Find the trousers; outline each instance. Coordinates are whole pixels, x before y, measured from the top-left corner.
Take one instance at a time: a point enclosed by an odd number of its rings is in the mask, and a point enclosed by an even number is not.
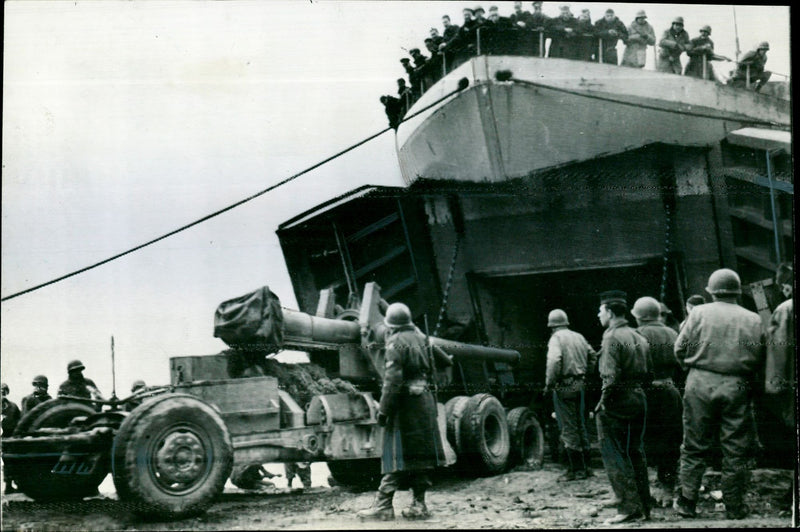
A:
[[[602,459],[614,493],[620,502],[618,512],[624,514],[632,514],[640,511],[645,513],[649,511],[650,494],[646,458],[643,440],[645,429],[645,411],[638,416],[622,419],[600,411],[596,418]]]
[[[587,430],[585,422],[585,404],[584,389],[575,390],[553,390],[553,403],[560,434],[560,439],[566,449],[581,451],[590,449]]]
[[[754,426],[750,404],[750,385],[745,377],[719,374],[692,367],[687,378],[683,401],[683,415],[684,435],[681,447],[680,482],[683,496],[692,501],[697,500],[706,464],[706,457],[717,436],[722,453],[722,483],[723,499],[727,509],[741,507],[749,481],[748,455],[752,448]]]

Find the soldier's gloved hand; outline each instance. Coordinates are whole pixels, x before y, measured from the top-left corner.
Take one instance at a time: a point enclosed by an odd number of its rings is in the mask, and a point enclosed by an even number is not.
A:
[[[377,415],[377,421],[378,425],[383,427],[386,426],[386,425],[388,421],[388,417],[384,413],[380,412]]]

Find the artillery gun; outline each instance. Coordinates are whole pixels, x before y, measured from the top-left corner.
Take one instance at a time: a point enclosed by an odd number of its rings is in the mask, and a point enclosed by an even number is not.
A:
[[[361,304],[345,310],[335,304],[332,291],[322,291],[316,316],[272,306],[273,336],[263,346],[309,351],[311,360],[325,360],[337,377],[356,383],[351,392],[315,395],[302,407],[280,384],[277,377],[265,375],[231,378],[231,354],[170,358],[171,384],[149,388],[121,400],[101,401],[74,397],[53,399],[37,406],[22,418],[13,436],[3,442],[2,455],[7,471],[25,494],[37,500],[78,499],[92,494],[111,471],[118,497],[137,512],[179,518],[203,511],[220,495],[235,466],[276,462],[326,461],[334,479],[345,486],[378,479],[383,430],[377,423],[377,395],[383,373],[384,337],[383,313],[387,305],[376,283],[367,283]],[[441,382],[439,393],[440,428],[452,460],[488,475],[502,471],[516,460],[536,467],[543,457],[543,439],[537,420],[525,405],[508,410],[491,391],[502,397],[514,378],[502,369],[519,361],[519,352],[428,337]],[[483,368],[483,380],[463,380],[471,366]]]

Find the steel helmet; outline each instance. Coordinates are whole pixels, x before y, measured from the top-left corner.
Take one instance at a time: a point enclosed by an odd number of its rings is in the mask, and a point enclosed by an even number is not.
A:
[[[79,370],[83,370],[86,368],[85,367],[80,360],[73,360],[68,363],[67,369],[69,373],[70,372]]]
[[[550,327],[565,326],[569,325],[568,318],[566,314],[563,310],[559,309],[555,309],[549,312],[547,326]]]
[[[741,281],[739,276],[734,270],[723,268],[715,271],[710,275],[706,289],[711,294],[719,296],[722,295],[737,295],[741,294]]]
[[[10,391],[8,386],[6,383],[2,383],[1,385],[0,383],[0,390],[1,390],[3,395],[6,395],[10,393]]]
[[[673,19],[672,24],[684,24],[684,20],[682,16],[678,16]]]
[[[146,387],[146,383],[142,380],[135,380],[132,385],[131,392],[135,392],[140,389],[142,389]]]
[[[699,31],[701,32],[705,31],[711,34],[711,28],[709,25],[705,25],[701,27]]]
[[[646,296],[637,299],[631,311],[634,317],[641,320],[655,320],[659,318],[661,310],[661,304],[653,297]]]
[[[410,325],[412,324],[412,319],[410,309],[405,304],[397,302],[399,303],[392,303],[387,309],[384,320],[384,324],[388,327],[400,327]]]
[[[40,384],[45,386],[46,388],[48,385],[48,380],[46,376],[42,375],[38,375],[33,378],[32,383],[34,385]]]
[[[763,49],[768,50],[770,49],[769,43],[765,41],[759,44],[757,48],[759,49]]]
[[[640,10],[636,13],[636,17],[634,18],[647,18],[646,12],[644,10]]]

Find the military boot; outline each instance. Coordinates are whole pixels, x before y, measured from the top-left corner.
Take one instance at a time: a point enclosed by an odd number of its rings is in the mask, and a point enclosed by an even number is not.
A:
[[[394,494],[394,492],[386,493],[379,490],[376,496],[375,500],[370,508],[362,510],[357,513],[357,518],[364,520],[376,520],[385,521],[394,520],[395,516],[392,503]]]
[[[425,501],[425,489],[413,488],[413,499],[412,504],[401,512],[403,517],[412,520],[420,520],[429,518],[431,514],[427,508]]]
[[[684,497],[681,492],[675,500],[673,507],[681,517],[692,518],[697,516],[696,507],[696,502],[688,499]]]
[[[569,449],[565,450],[568,462],[567,466],[568,468],[566,472],[558,478],[559,483],[560,482],[572,481],[576,480],[576,464],[577,466],[576,457],[576,451]]]
[[[591,449],[585,449],[581,451],[581,456],[586,477],[588,478],[594,476],[591,466]]]

